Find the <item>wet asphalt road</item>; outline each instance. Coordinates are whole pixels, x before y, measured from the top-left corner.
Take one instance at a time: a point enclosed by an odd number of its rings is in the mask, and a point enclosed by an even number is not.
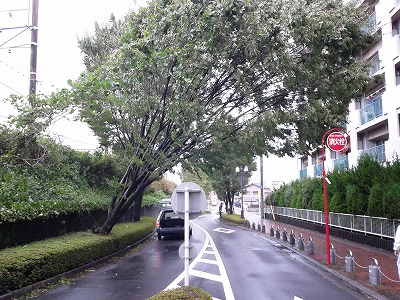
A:
[[[303,258],[289,249],[267,239],[259,234],[220,222],[216,214],[201,217],[193,221],[198,226],[193,226],[193,234],[190,241],[196,248],[199,255],[191,264],[190,285],[203,288],[217,299],[241,300],[254,299],[294,299],[298,297],[305,300],[336,299],[345,300],[368,299],[366,295],[354,290],[344,282],[318,267],[313,267]],[[184,262],[178,256],[179,246],[183,243],[183,239],[163,239],[159,241],[154,237],[136,250],[108,264],[90,271],[66,284],[60,285],[36,297],[35,299],[85,300],[90,299],[145,299],[170,286],[183,285]]]

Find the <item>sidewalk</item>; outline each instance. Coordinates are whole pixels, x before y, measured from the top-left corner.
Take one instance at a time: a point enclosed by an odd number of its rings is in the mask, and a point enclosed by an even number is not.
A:
[[[327,268],[326,239],[325,235],[317,232],[267,219],[261,219],[261,216],[250,212],[244,212],[244,216],[252,225],[254,222],[256,230],[258,224],[265,226],[265,233],[260,233],[275,241],[279,241],[299,253],[304,257],[312,261],[334,273],[348,280],[348,282],[365,291],[376,299],[400,299],[400,281],[398,277],[396,262],[396,256],[391,252],[330,236],[330,243],[334,246],[336,254],[336,264],[331,264],[331,268]],[[290,245],[288,241],[283,241],[282,234],[285,227],[288,234],[288,240],[292,229],[297,242],[301,232],[306,244],[311,236],[314,244],[314,254],[308,254],[306,246],[304,250],[298,250],[294,245]],[[370,283],[369,278],[369,268],[372,258],[376,259],[380,268],[381,278],[381,286],[375,286]],[[345,265],[345,258],[349,249],[352,253],[355,264],[355,273],[346,272]],[[280,238],[270,235],[271,225],[275,231],[279,226],[280,232]],[[235,211],[240,215],[240,210]]]

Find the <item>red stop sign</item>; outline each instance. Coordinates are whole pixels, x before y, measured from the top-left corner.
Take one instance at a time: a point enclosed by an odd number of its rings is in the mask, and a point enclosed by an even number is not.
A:
[[[327,146],[328,146],[330,150],[338,152],[345,150],[347,146],[347,136],[340,132],[332,132],[327,138]]]

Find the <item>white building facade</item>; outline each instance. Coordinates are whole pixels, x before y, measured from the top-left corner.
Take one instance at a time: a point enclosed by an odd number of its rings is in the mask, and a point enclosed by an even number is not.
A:
[[[371,61],[370,74],[375,80],[366,93],[350,104],[347,128],[343,128],[350,134],[351,145],[351,151],[344,155],[330,150],[326,148],[325,168],[327,172],[336,168],[347,168],[356,166],[360,156],[364,154],[370,155],[379,162],[391,161],[400,155],[400,27],[400,0],[360,0],[360,4],[370,5],[370,16],[367,21],[373,28],[371,33],[377,37],[377,41],[370,49],[366,49],[363,59]],[[310,157],[300,157],[300,178],[320,176],[322,171],[322,155],[320,148]]]

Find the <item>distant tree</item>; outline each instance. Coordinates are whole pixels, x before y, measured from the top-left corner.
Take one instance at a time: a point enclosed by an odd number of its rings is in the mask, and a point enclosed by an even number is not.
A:
[[[137,13],[132,13],[120,23],[113,23],[107,28],[98,27],[93,37],[86,36],[80,43],[87,69],[74,84],[74,98],[82,119],[87,123],[99,138],[101,145],[125,154],[131,160],[110,203],[108,218],[101,228],[100,233],[108,234],[116,222],[130,206],[134,205],[138,218],[143,194],[147,186],[177,164],[198,155],[215,141],[234,135],[238,130],[248,128],[250,133],[259,128],[263,145],[277,152],[306,152],[317,145],[322,134],[326,129],[345,121],[348,105],[356,93],[360,92],[368,81],[367,66],[359,58],[371,39],[370,35],[363,33],[360,28],[366,15],[364,7],[356,7],[355,3],[343,4],[341,0],[221,1],[167,0],[151,2]]]

